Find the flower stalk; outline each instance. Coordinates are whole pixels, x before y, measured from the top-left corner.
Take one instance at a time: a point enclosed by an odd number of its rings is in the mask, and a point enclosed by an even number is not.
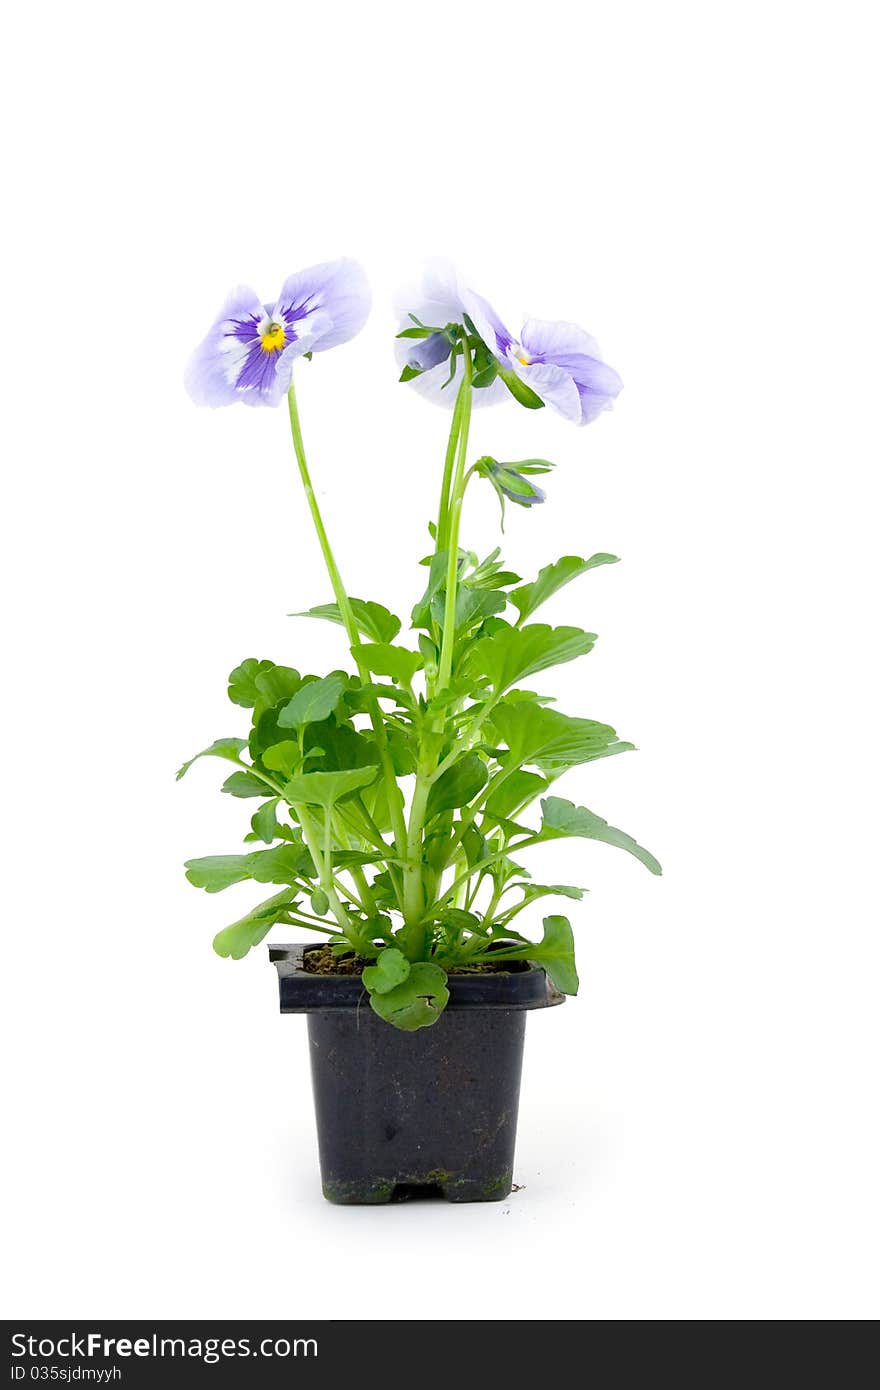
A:
[[[362,680],[369,685],[372,676],[359,655],[361,643],[360,633],[355,620],[350,600],[334,557],[310,476],[305,451],[293,377],[292,375],[287,394],[292,439],[299,472],[307,502],[344,627]],[[371,695],[367,702],[369,716],[375,737],[388,794],[389,809],[397,852],[402,856],[406,838],[406,827],[403,815],[403,800],[398,787],[389,749],[385,727],[377,702]]]
[[[448,531],[446,546],[448,553],[443,634],[438,672],[437,687],[439,691],[446,689],[450,682],[455,638],[458,567],[458,546],[462,506],[466,482],[466,461],[471,413],[473,369],[470,349],[466,339],[463,344],[463,378],[459,392],[460,410],[457,445],[457,462],[450,495]]]

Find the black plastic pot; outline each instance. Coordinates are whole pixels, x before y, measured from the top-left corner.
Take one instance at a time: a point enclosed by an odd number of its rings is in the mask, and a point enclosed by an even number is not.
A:
[[[449,977],[450,1002],[435,1024],[411,1033],[397,1030],[374,1015],[359,977],[319,975],[303,970],[303,954],[320,946],[270,946],[270,957],[278,970],[281,1013],[307,1013],[323,1191],[329,1201],[342,1204],[383,1203],[433,1190],[450,1201],[497,1201],[511,1192],[526,1011],[564,1002],[539,965],[511,962],[507,971]]]

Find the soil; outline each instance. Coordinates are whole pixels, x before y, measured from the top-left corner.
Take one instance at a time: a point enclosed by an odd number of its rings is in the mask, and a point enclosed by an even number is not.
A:
[[[364,968],[374,963],[365,958],[353,955],[336,957],[329,945],[307,951],[303,958],[303,967],[307,972],[322,975],[335,975],[356,976],[361,974]],[[501,973],[526,969],[525,962],[509,961],[494,963],[490,961],[481,961],[469,965],[455,966],[448,969],[447,973],[453,975],[481,973]]]
[[[363,969],[372,962],[360,956],[351,955],[339,957],[335,956],[328,945],[305,952],[303,959],[303,967],[307,972],[323,975],[360,975]]]

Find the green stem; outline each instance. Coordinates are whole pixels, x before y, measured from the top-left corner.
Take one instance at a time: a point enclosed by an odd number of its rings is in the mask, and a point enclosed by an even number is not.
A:
[[[303,487],[342,619],[352,645],[358,644],[360,640],[349,599],[331,548],[309,473],[305,452],[293,380],[288,389],[289,416],[295,454]]]
[[[338,935],[337,930],[332,923],[318,919],[311,921],[306,921],[298,914],[287,914],[287,920],[286,924],[300,927],[317,932],[322,932],[328,935]]]
[[[305,806],[300,803],[292,803],[301,824],[304,839],[318,870],[320,884],[326,894],[335,918],[345,934],[351,925],[347,914],[337,894],[332,871],[332,864],[329,853],[322,852],[319,836],[315,825]]]
[[[352,900],[368,915],[376,916],[377,911],[376,902],[369,884],[361,867],[357,865],[351,865],[348,870],[356,891],[356,895]],[[334,827],[342,849],[351,849],[351,842],[343,826],[337,810],[333,817]]]
[[[305,913],[301,908],[296,908],[290,910],[286,915],[296,918],[297,923],[315,930],[323,930],[327,932],[336,932],[336,926],[325,918],[321,918],[311,913]]]
[[[443,635],[436,690],[443,691],[450,683],[454,642],[458,568],[458,545],[472,400],[473,369],[470,349],[465,342],[463,350],[463,363],[464,375],[459,391],[461,414],[457,446],[457,462],[451,490],[446,543],[448,554]]]
[[[540,842],[540,836],[536,834],[512,844],[508,845],[505,850],[488,857],[473,866],[457,878],[453,882],[438,901],[438,905],[442,905],[455,895],[460,886],[475,874],[484,872],[491,865],[501,861],[511,853],[516,853],[535,844]]]
[[[498,914],[495,920],[495,924],[503,930],[514,920],[517,915],[531,905],[532,900],[525,898],[524,900],[513,907]],[[513,887],[522,886],[521,882],[510,886]]]
[[[425,908],[422,868],[422,834],[430,784],[424,775],[424,771],[421,767],[417,773],[411,807],[404,872],[404,915],[406,923],[413,930],[408,935],[408,944],[415,960],[421,959],[424,952],[426,933],[421,923]]]
[[[293,380],[288,388],[288,403],[292,438],[300,476],[339,610],[361,678],[368,685],[372,678],[365,664],[358,654],[361,642],[350,601],[332,551],[312,484],[306,458]],[[375,699],[371,697],[367,701],[369,715],[387,787],[389,808],[397,852],[401,856],[406,838],[406,830],[402,807],[402,797],[398,788],[381,713]]]
[[[358,895],[355,900],[365,913],[370,916],[375,916],[377,912],[377,907],[374,896],[362,868],[358,866],[352,866],[349,870]]]
[[[283,800],[294,809],[299,817],[304,839],[311,853],[319,872],[321,884],[330,897],[337,892],[332,871],[332,862],[328,857],[327,864],[330,875],[330,889],[324,881],[325,870],[321,853],[316,854],[317,840],[312,829],[313,840],[310,841],[301,813],[302,807],[288,800],[282,786],[272,778],[255,767],[238,759],[239,766],[273,790]],[[362,907],[361,903],[344,889],[340,883],[339,888],[356,906]],[[311,892],[312,888],[308,881],[300,879],[300,883],[305,890]],[[344,923],[348,925],[347,916]]]
[[[422,837],[427,800],[433,780],[430,768],[419,765],[410,811],[403,876],[403,913],[408,927],[407,945],[413,959],[422,960],[427,942],[427,930],[421,921],[425,908],[425,897],[422,858]],[[466,456],[472,393],[472,368],[470,350],[464,347],[465,369],[456,397],[446,451],[437,526],[435,553],[443,552],[449,544],[450,514],[456,538],[450,554],[457,559],[457,540],[461,503],[455,506],[456,489],[461,489],[464,460]],[[449,677],[448,668],[444,679],[443,653],[448,645],[444,638],[436,688],[442,689]],[[447,594],[452,570],[454,591],[457,564],[447,562]],[[445,662],[451,670],[451,644]],[[445,630],[448,625],[448,597]],[[452,599],[454,615],[455,595]]]
[[[450,491],[461,423],[463,398],[466,388],[467,380],[465,376],[460,384],[456,397],[445,458],[436,540],[436,549],[440,551],[446,548],[449,517]]]
[[[490,901],[483,916],[484,923],[490,923],[494,921],[494,917],[504,891],[503,886],[496,886]]]
[[[501,697],[500,693],[491,696],[483,707],[480,713],[469,728],[466,739],[463,743],[456,743],[452,750],[442,762],[438,764],[431,776],[432,782],[437,780],[452,766],[459,760],[463,753],[468,751],[476,745],[483,724],[490,714]],[[464,712],[465,717],[469,717],[470,709]]]
[[[505,775],[512,774],[503,774],[488,782],[476,800],[468,807],[461,810],[459,824],[453,835],[448,848],[443,865],[444,870],[448,868],[463,842],[464,837],[479,813],[497,787],[504,779]]]
[[[360,796],[356,796],[352,801],[337,805],[335,811],[345,826],[352,830],[364,843],[371,845],[385,855],[389,855],[390,847],[383,838],[381,832],[366,808]]]
[[[230,929],[250,922],[255,912],[260,910],[264,911],[274,907],[280,908],[291,905],[295,899],[295,889],[287,884],[282,890],[260,903],[257,907],[252,909],[241,918],[230,925]]]
[[[467,879],[460,880],[453,896],[453,903],[454,907],[461,909],[466,906],[466,902],[468,890],[468,881],[470,874]],[[459,854],[457,857],[457,863],[467,866],[467,857],[463,854]]]

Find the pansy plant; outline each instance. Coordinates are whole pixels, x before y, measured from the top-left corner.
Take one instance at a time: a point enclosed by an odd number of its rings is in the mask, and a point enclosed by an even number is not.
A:
[[[215,936],[218,954],[240,959],[278,924],[324,933],[335,955],[360,957],[372,1008],[381,1018],[406,1031],[433,1024],[448,1001],[447,974],[512,961],[539,961],[563,993],[578,991],[572,930],[566,915],[547,915],[540,942],[521,933],[522,914],[543,898],[581,899],[580,886],[535,883],[522,860],[532,846],[565,836],[594,840],[626,850],[655,874],[661,867],[633,838],[594,812],[556,795],[555,783],[569,769],[632,749],[607,723],[550,709],[543,672],[591,652],[596,634],[533,619],[560,588],[616,556],[564,556],[526,583],[504,566],[497,548],[483,558],[460,543],[465,494],[474,477],[487,480],[502,503],[528,508],[546,500],[533,478],[552,469],[547,459],[501,461],[484,453],[468,463],[472,407],[506,398],[533,410],[547,405],[574,423],[586,424],[611,405],[622,384],[589,335],[573,324],[529,319],[515,337],[492,307],[443,263],[430,267],[422,287],[403,303],[396,347],[402,380],[452,411],[424,590],[410,614],[411,640],[401,640],[403,622],[380,603],[349,596],[336,563],[309,476],[294,388],[295,361],[352,339],[367,320],[370,293],[359,265],[345,259],[291,275],[272,304],[243,287],[231,293],[187,369],[187,389],[199,405],[276,405],[287,397],[295,456],[334,597],[300,615],[332,621],[344,630],[338,668],[321,676],[266,659],[246,658],[229,674],[229,699],[251,713],[248,733],[218,739],[180,768],[181,777],[198,757],[212,756],[233,764],[222,790],[251,804],[245,852],[192,859],[185,865],[189,882],[213,894],[249,878],[274,891]]]

